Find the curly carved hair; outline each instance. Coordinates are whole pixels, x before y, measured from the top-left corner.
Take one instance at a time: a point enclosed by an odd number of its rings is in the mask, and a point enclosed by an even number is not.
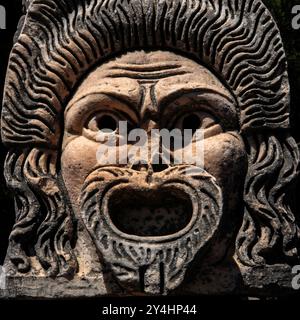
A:
[[[248,151],[248,171],[245,183],[244,194],[244,203],[245,205],[243,223],[236,240],[236,252],[240,261],[249,266],[280,263],[286,262],[293,263],[299,261],[299,248],[300,230],[291,209],[290,204],[292,197],[291,191],[299,172],[299,166],[300,156],[298,147],[294,139],[288,135],[284,134],[256,134],[246,138],[245,139]]]

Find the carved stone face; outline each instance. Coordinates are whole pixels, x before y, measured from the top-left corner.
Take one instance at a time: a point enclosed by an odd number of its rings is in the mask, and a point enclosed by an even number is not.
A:
[[[261,0],[234,1],[171,0],[61,1],[26,1],[27,15],[20,23],[8,64],[1,115],[1,139],[8,149],[4,167],[5,179],[15,198],[15,222],[11,232],[4,267],[9,273],[7,297],[16,294],[20,297],[76,297],[118,294],[165,294],[176,288],[175,294],[249,294],[267,296],[271,289],[291,290],[292,265],[299,264],[299,220],[292,210],[293,187],[298,176],[300,156],[296,141],[290,134],[290,94],[286,58],[280,33],[272,16]],[[183,135],[186,128],[195,133],[181,147],[173,141],[170,147],[153,142],[153,131],[161,131],[165,137],[175,131]],[[195,156],[200,162],[178,161],[178,154]],[[146,147],[147,155],[135,152],[136,142]],[[144,136],[139,141],[136,132],[142,129]],[[198,139],[197,130],[201,130],[204,139]],[[164,163],[165,155],[170,156],[170,162]],[[121,130],[126,122],[128,131]],[[149,50],[132,52],[137,48]],[[108,148],[108,142],[117,142]]]
[[[157,52],[148,53],[140,52],[128,53],[117,59],[102,65],[90,73],[79,87],[65,110],[65,128],[61,164],[63,177],[75,214],[82,219],[105,262],[109,264],[118,281],[128,290],[143,291],[147,293],[164,293],[176,287],[182,282],[187,266],[204,247],[211,242],[219,227],[222,216],[226,214],[223,209],[234,210],[237,202],[226,203],[226,190],[231,190],[231,195],[238,194],[242,183],[241,175],[245,172],[247,159],[242,140],[238,133],[238,123],[234,101],[230,93],[210,71],[191,60],[169,52]],[[204,170],[198,171],[196,166],[189,164],[163,165],[153,164],[150,157],[147,164],[99,165],[96,155],[100,144],[97,140],[97,134],[106,129],[114,130],[114,135],[118,138],[119,121],[127,121],[130,127],[141,128],[150,133],[151,129],[202,129],[204,134]],[[131,146],[119,144],[119,158],[123,155],[122,148]]]

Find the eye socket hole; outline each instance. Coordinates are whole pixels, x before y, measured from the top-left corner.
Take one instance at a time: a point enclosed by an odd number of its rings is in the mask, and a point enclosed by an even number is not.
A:
[[[106,115],[104,115],[100,117],[96,120],[97,122],[97,126],[99,130],[104,131],[110,129],[108,130],[114,131],[116,130],[118,125],[117,126],[117,122],[112,116]]]
[[[195,132],[195,131],[201,127],[201,121],[200,117],[196,114],[189,114],[191,115],[187,115],[182,121],[182,129],[191,129],[194,134]]]
[[[101,131],[106,132],[114,132],[116,131],[118,127],[118,123],[116,119],[112,115],[106,114],[100,114],[96,115],[87,123],[86,128],[95,132]]]

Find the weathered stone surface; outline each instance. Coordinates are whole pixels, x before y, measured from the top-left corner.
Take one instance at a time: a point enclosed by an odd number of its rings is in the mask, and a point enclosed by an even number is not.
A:
[[[285,54],[279,32],[269,12],[260,0],[228,1],[183,0],[73,1],[26,1],[27,12],[11,54],[7,74],[2,115],[2,140],[10,148],[5,165],[6,181],[15,196],[16,221],[11,234],[5,262],[6,286],[0,293],[1,297],[87,297],[108,295],[213,294],[239,294],[257,296],[291,292],[292,266],[299,262],[299,227],[290,206],[290,193],[299,170],[299,150],[289,131],[289,87]],[[143,157],[129,138],[134,129],[144,129],[146,150],[154,144],[154,130],[183,132],[189,128],[194,134],[185,145],[167,147],[171,162],[165,162],[164,145]],[[201,148],[202,164],[189,162],[186,158],[176,162],[177,156],[187,150],[193,156]],[[127,125],[128,132],[121,131],[122,123]],[[203,134],[200,145],[196,130]]]

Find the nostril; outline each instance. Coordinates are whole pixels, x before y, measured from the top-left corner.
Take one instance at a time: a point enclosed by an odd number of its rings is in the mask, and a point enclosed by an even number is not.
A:
[[[148,170],[148,166],[149,168],[148,164],[138,163],[134,164],[133,164],[131,168],[132,170],[139,171],[144,171]]]
[[[168,166],[167,164],[160,163],[162,164],[152,164],[153,173],[154,172],[160,172],[165,170],[169,167]]]

